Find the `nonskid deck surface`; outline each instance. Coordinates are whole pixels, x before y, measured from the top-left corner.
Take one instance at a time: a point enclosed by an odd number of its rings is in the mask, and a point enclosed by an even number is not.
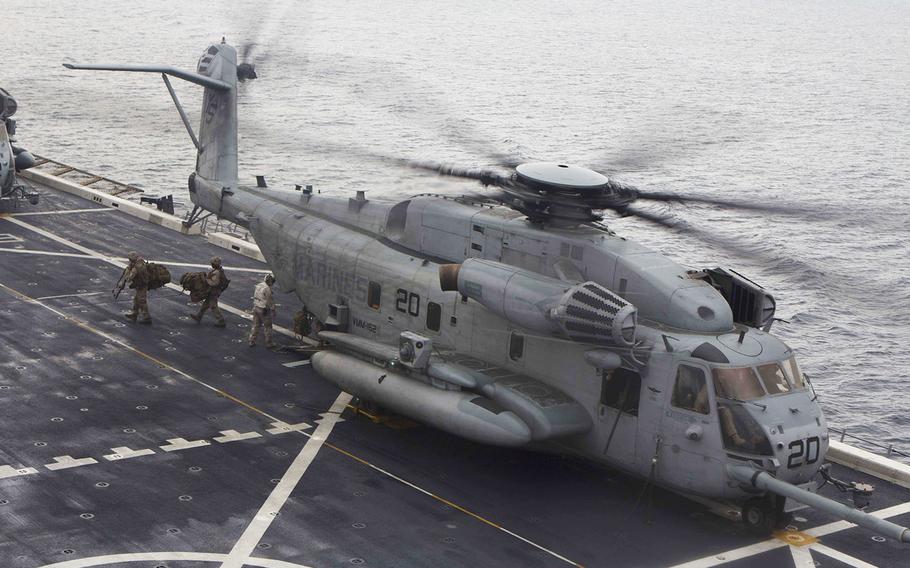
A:
[[[44,200],[40,208],[22,208],[0,219],[0,565],[5,568],[117,566],[146,567],[257,566],[283,568],[302,566],[671,566],[691,562],[690,566],[894,566],[905,566],[909,555],[903,546],[808,509],[796,513],[799,532],[767,540],[756,539],[705,506],[661,489],[645,489],[644,482],[577,459],[479,446],[403,420],[377,424],[345,407],[350,398],[316,376],[303,356],[290,349],[276,352],[246,346],[250,290],[266,271],[264,265],[207,243],[43,187]],[[172,275],[203,269],[212,255],[222,256],[232,283],[225,296],[227,328],[189,320],[188,297],[170,288],[150,293],[153,326],[132,325],[121,318],[132,297],[128,289],[114,302],[109,291],[120,273],[119,260],[132,248],[171,267]],[[836,466],[835,475],[876,484],[873,508],[901,524],[910,523],[910,491]],[[281,293],[281,325],[287,326],[300,301]],[[279,344],[296,345],[294,338],[279,334]]]

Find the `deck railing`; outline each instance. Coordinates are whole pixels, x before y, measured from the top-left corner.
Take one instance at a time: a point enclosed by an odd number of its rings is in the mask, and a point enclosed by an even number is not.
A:
[[[897,456],[906,459],[910,459],[910,453],[896,449],[893,444],[885,444],[878,442],[866,437],[850,433],[848,433],[846,429],[842,429],[834,427],[828,427],[829,432],[838,436],[840,442],[844,442],[848,439],[857,441],[875,453],[883,453],[890,458]]]

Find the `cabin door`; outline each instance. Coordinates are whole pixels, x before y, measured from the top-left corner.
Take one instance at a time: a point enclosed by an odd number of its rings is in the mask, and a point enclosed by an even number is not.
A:
[[[641,377],[636,371],[620,368],[602,372],[602,388],[598,411],[600,439],[600,450],[604,457],[624,469],[633,469],[636,461],[636,441],[638,433],[638,420],[641,385]]]

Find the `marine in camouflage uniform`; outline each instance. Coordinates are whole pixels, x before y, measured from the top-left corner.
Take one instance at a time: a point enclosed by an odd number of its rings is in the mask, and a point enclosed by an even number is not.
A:
[[[220,257],[213,257],[210,261],[212,268],[206,275],[206,282],[210,287],[208,295],[204,301],[199,312],[190,316],[199,323],[206,311],[210,310],[212,314],[216,319],[215,327],[224,327],[226,324],[222,313],[218,305],[218,300],[223,290],[223,286],[226,280],[226,276],[222,267],[222,261]]]
[[[151,319],[148,307],[148,296],[149,274],[147,263],[135,252],[130,252],[127,257],[129,262],[126,270],[125,281],[129,288],[134,289],[134,293],[132,310],[124,315],[127,319],[141,323],[150,324],[152,320]]]
[[[257,284],[254,290],[253,303],[253,320],[251,333],[249,337],[249,347],[255,346],[259,333],[260,327],[264,328],[264,333],[267,347],[274,347],[272,336],[273,335],[272,320],[275,313],[275,306],[271,289],[275,279],[272,274],[266,274],[264,281]]]

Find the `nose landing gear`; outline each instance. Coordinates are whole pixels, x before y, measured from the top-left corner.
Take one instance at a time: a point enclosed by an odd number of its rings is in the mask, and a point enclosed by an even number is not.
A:
[[[750,532],[758,536],[769,536],[775,529],[783,529],[792,522],[793,515],[784,511],[786,500],[783,496],[768,495],[763,497],[754,497],[743,504],[741,512],[742,521]]]

